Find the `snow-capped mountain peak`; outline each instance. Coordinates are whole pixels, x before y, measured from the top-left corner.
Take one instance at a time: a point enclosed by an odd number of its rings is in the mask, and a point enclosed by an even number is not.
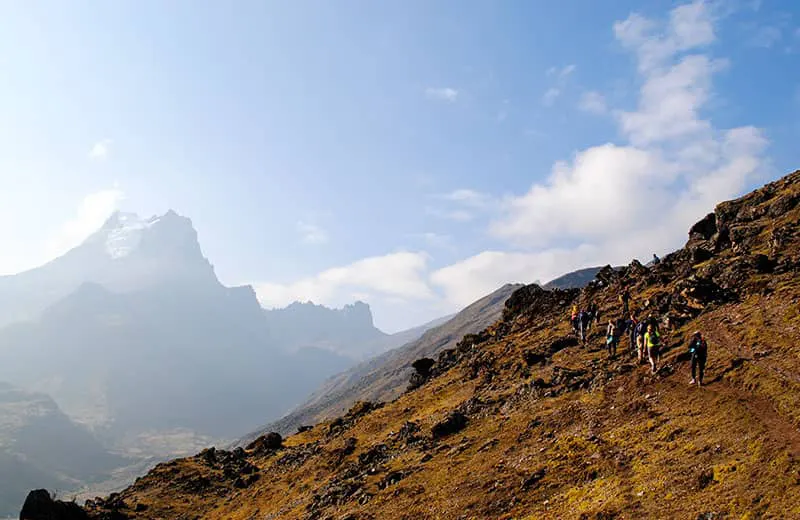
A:
[[[144,231],[161,221],[161,217],[155,216],[148,219],[142,219],[134,213],[126,213],[116,212],[106,224],[114,224],[107,229],[107,235],[105,241],[105,251],[113,260],[127,256],[139,246]]]

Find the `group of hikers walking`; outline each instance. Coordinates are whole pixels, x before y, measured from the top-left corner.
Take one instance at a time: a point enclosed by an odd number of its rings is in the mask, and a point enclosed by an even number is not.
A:
[[[606,347],[610,357],[616,357],[618,346],[624,335],[628,335],[630,355],[637,358],[639,364],[647,360],[653,374],[657,373],[661,357],[662,337],[662,325],[667,332],[671,332],[671,324],[668,314],[661,321],[652,313],[641,319],[630,307],[631,296],[627,287],[619,296],[622,313],[620,318],[608,320],[606,331]],[[600,316],[598,306],[594,301],[580,310],[576,304],[572,306],[571,321],[573,330],[583,344],[587,344],[589,333],[593,325],[599,322]],[[691,338],[688,346],[691,357],[691,384],[702,385],[707,356],[707,344],[700,331],[696,331]]]

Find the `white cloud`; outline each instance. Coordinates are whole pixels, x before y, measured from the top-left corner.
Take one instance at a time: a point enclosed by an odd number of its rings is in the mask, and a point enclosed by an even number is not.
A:
[[[579,108],[584,111],[595,114],[603,114],[607,112],[607,107],[605,99],[603,95],[594,91],[589,91],[583,93],[579,102]]]
[[[622,132],[630,144],[597,146],[577,153],[572,161],[556,163],[546,182],[534,184],[526,194],[506,200],[504,217],[492,223],[491,232],[521,247],[545,248],[559,242],[576,243],[584,251],[598,251],[597,260],[605,263],[616,255],[632,256],[648,247],[672,247],[678,244],[691,223],[720,200],[737,195],[763,168],[762,154],[766,144],[760,130],[750,127],[718,130],[700,114],[711,94],[711,80],[720,63],[697,51],[714,41],[713,17],[701,1],[675,8],[666,27],[635,14],[614,26],[617,38],[635,54],[643,81],[637,111],[615,113]]]
[[[689,55],[677,63],[668,67],[649,69],[641,91],[638,110],[631,112],[622,112],[618,114],[623,133],[636,145],[645,145],[692,136],[706,135],[711,129],[710,122],[701,118],[698,113],[708,100],[712,74],[717,65],[706,55]]]
[[[256,284],[255,289],[259,299],[265,307],[281,307],[296,301],[308,301],[331,306],[351,302],[350,297],[354,293],[369,297],[399,298],[405,300],[426,300],[435,297],[425,279],[428,256],[423,252],[398,252],[385,255],[365,258],[344,266],[332,268],[313,276],[288,284],[264,283]]]
[[[560,68],[556,67],[550,67],[546,72],[547,77],[555,77],[559,79],[564,79],[570,75],[576,70],[577,66],[574,64],[570,64]]]
[[[657,185],[668,183],[670,179],[658,177],[665,170],[657,154],[634,148],[607,144],[579,152],[572,163],[559,163],[555,165],[546,185],[536,184],[524,195],[506,201],[506,217],[492,224],[491,229],[495,235],[520,245],[537,247],[545,245],[552,240],[567,236],[583,239],[607,237],[622,232],[634,225],[644,224],[637,218],[655,219],[665,196],[654,189]],[[654,200],[653,193],[657,193],[660,199]],[[642,211],[651,208],[652,212]]]
[[[679,53],[711,44],[715,39],[713,18],[705,1],[700,0],[692,3],[679,6],[670,12],[669,29],[664,32],[658,32],[659,24],[636,13],[632,14],[626,20],[614,23],[614,33],[622,45],[637,53],[640,72],[645,72],[662,64]]]
[[[542,104],[546,106],[552,106],[556,100],[561,94],[567,82],[568,77],[576,70],[576,65],[570,64],[561,68],[553,67],[547,70],[546,75],[552,79],[552,85],[545,92],[542,97]]]
[[[326,243],[329,241],[329,237],[326,231],[318,225],[302,221],[297,222],[297,229],[301,236],[302,243],[317,245]]]
[[[109,189],[87,195],[81,203],[75,216],[66,222],[48,244],[48,257],[53,258],[59,256],[83,242],[89,235],[98,230],[118,207],[124,196],[123,192],[117,189]]]
[[[425,90],[426,96],[430,98],[448,102],[455,102],[459,95],[459,91],[453,88],[447,87],[430,87]]]
[[[95,143],[91,148],[88,154],[88,157],[93,160],[102,160],[107,158],[110,152],[110,148],[113,140],[108,139],[104,139]]]
[[[551,87],[546,91],[542,97],[542,103],[546,106],[551,106],[559,96],[561,92],[559,88]]]

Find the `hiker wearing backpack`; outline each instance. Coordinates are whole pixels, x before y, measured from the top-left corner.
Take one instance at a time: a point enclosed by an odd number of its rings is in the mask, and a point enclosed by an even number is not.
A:
[[[619,339],[618,330],[615,323],[611,320],[609,320],[607,327],[606,341],[609,357],[615,357],[616,353],[617,345]]]
[[[646,347],[644,341],[644,337],[646,333],[647,325],[646,320],[642,320],[636,324],[634,331],[637,350],[637,355],[638,363],[641,364],[644,359],[646,351]]]
[[[593,301],[587,306],[587,311],[589,319],[587,327],[587,331],[590,331],[593,325],[597,318],[597,304]]]
[[[696,383],[698,386],[702,386],[707,356],[707,344],[700,331],[696,331],[692,337],[689,344],[689,351],[691,355],[691,372],[692,378],[689,384],[691,385]]]
[[[661,345],[659,332],[656,329],[651,322],[647,327],[647,331],[644,337],[644,342],[647,348],[648,359],[651,366],[651,373],[655,374],[657,370],[657,363],[660,358],[660,349]]]
[[[579,330],[579,334],[581,342],[586,343],[587,340],[588,328],[591,318],[589,313],[585,310],[581,310],[578,316]]]
[[[578,335],[578,309],[577,305],[573,305],[571,313],[570,322],[574,333]]]

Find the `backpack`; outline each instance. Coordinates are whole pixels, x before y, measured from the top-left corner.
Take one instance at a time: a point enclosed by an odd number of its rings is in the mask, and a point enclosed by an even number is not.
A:
[[[635,334],[638,336],[643,336],[646,332],[646,325],[644,321],[638,322],[635,328]]]
[[[690,352],[694,354],[695,353],[704,353],[707,349],[707,344],[704,338],[699,341],[692,341],[690,348]]]

